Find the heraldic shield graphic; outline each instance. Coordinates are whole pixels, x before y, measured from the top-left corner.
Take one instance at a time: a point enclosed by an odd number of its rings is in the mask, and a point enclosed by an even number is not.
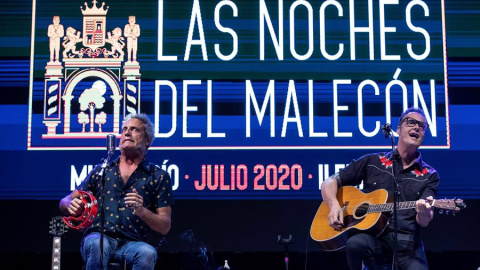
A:
[[[123,28],[118,26],[108,26],[107,15],[110,7],[94,0],[90,4],[84,3],[77,14],[83,15],[83,29],[76,29],[71,26],[63,26],[61,20],[63,14],[53,14],[52,22],[45,31],[48,38],[49,59],[45,67],[43,89],[40,89],[40,80],[35,80],[31,89],[31,95],[27,149],[62,149],[103,148],[105,138],[107,134],[120,135],[121,122],[126,115],[140,111],[140,94],[141,82],[140,65],[137,59],[138,39],[140,35],[140,26],[136,23],[135,16],[126,13]],[[39,63],[37,58],[34,63]],[[43,32],[37,31],[37,35]]]

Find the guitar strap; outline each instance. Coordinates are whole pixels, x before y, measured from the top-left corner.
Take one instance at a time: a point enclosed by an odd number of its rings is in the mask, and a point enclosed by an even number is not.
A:
[[[77,230],[82,231],[89,227],[93,222],[97,214],[98,208],[98,203],[96,199],[91,192],[79,191],[77,191],[81,194],[80,198],[84,205],[84,210],[81,215],[75,216],[63,217],[65,224],[69,227]]]

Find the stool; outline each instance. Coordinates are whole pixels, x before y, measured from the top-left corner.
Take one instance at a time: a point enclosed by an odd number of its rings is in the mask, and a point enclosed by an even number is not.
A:
[[[382,264],[380,265],[376,265],[376,269],[383,270],[388,270],[392,269],[392,264]],[[368,270],[371,269],[362,264],[362,269],[364,270]]]
[[[121,262],[111,262],[109,263],[107,268],[109,268],[106,270],[127,270],[126,262],[125,260]]]
[[[109,262],[107,266],[107,270],[127,270],[127,267],[125,259],[124,261],[120,262]],[[87,268],[84,266],[83,265],[82,270],[84,270]]]

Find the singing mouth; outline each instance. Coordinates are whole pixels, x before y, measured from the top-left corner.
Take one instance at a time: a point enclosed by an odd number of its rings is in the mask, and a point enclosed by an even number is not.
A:
[[[420,137],[419,134],[415,133],[411,133],[410,135],[409,133],[410,137],[412,137],[418,139]]]

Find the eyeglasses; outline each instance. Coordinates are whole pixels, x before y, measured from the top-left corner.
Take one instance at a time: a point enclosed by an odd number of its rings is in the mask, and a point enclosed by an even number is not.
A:
[[[424,122],[416,120],[416,119],[409,117],[405,117],[402,121],[401,123],[405,122],[407,127],[415,127],[415,125],[419,125],[418,126],[424,133],[428,128],[428,124]]]

